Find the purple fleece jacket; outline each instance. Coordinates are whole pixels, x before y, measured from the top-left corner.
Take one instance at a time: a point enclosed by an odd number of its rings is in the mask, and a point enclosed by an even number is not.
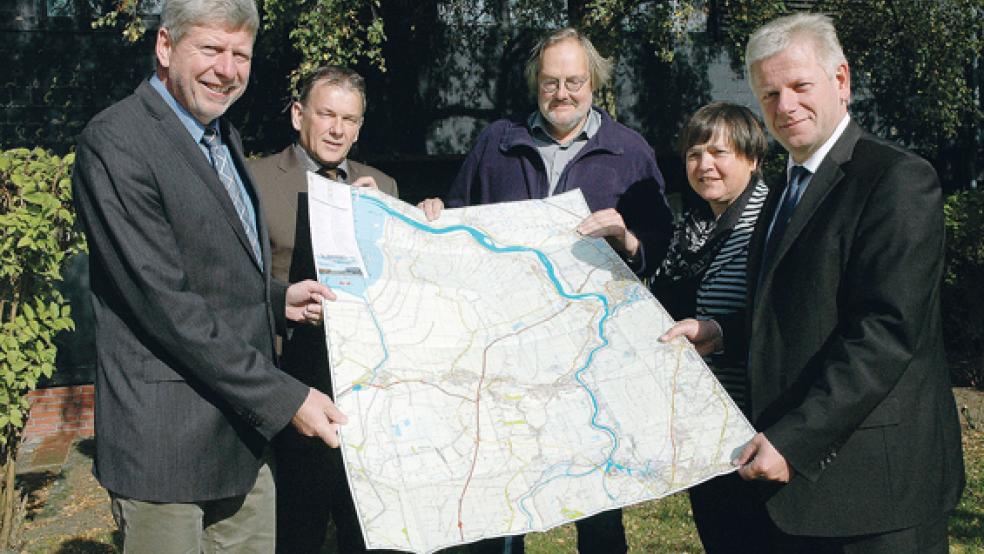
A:
[[[645,276],[654,272],[665,255],[672,234],[672,215],[664,195],[664,182],[652,149],[641,135],[612,119],[603,109],[592,107],[601,114],[601,124],[597,132],[567,165],[560,176],[555,195],[580,187],[591,212],[614,207],[641,243],[640,251],[630,265],[637,274]],[[526,123],[501,119],[491,124],[481,133],[452,184],[445,202],[449,208],[509,201],[546,198],[549,186],[546,170]]]

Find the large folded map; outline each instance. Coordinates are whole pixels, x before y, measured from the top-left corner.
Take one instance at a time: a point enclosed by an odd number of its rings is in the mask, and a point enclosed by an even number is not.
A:
[[[448,210],[429,223],[417,208],[370,190],[349,187],[309,174],[309,204],[313,251],[319,276],[339,297],[326,305],[326,334],[336,402],[350,420],[341,430],[343,459],[367,546],[424,552],[490,537],[540,531],[613,508],[656,499],[733,470],[731,461],[754,431],[692,347],[683,340],[664,345],[656,339],[674,322],[604,240],[581,237],[574,228],[590,212],[578,190],[545,199]]]

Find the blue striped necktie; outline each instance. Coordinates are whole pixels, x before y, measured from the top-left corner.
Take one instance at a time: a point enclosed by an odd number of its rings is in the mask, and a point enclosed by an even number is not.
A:
[[[242,224],[253,251],[255,258],[262,268],[262,258],[255,221],[250,215],[244,194],[233,173],[232,164],[225,150],[221,146],[220,138],[212,127],[207,127],[201,141],[208,149],[213,167],[230,198]]]
[[[763,269],[768,264],[770,259],[781,240],[789,221],[802,194],[803,186],[810,171],[803,166],[795,165],[791,170],[789,185],[782,203],[773,224],[772,230],[767,239],[766,247],[763,259]]]

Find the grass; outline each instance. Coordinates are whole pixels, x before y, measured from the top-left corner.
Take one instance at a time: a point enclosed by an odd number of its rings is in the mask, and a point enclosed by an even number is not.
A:
[[[118,551],[113,543],[115,530],[108,514],[108,498],[91,477],[86,466],[68,468],[67,473],[47,485],[52,488],[43,494],[44,506],[36,506],[34,517],[26,523],[25,543],[20,551],[25,553],[92,554],[108,554]],[[682,493],[626,509],[623,517],[631,553],[652,553],[693,554],[703,552],[692,520],[686,494]],[[979,423],[976,430],[964,427],[963,441],[966,465],[967,483],[961,502],[950,519],[950,552],[956,554],[984,553],[984,432]],[[533,533],[526,536],[526,551],[531,554],[564,554],[576,552],[575,527],[571,524],[556,528],[546,533]],[[335,552],[327,547],[323,552]],[[465,548],[455,552],[466,552]]]
[[[691,516],[689,503],[685,492],[659,500],[641,504],[625,510],[624,519],[630,552],[688,554],[703,552]],[[977,429],[963,428],[963,443],[967,482],[961,501],[949,520],[950,554],[979,554],[984,552],[984,429]],[[569,524],[544,533],[529,534],[526,538],[526,551],[531,554],[567,554],[576,552],[576,538],[573,524]]]
[[[660,500],[643,503],[624,510],[623,517],[630,552],[649,553],[653,552],[693,554],[703,552],[691,516],[689,502],[686,493],[679,493]],[[527,535],[525,540],[526,550],[529,554],[563,554],[576,552],[576,536],[573,524],[568,524],[544,533],[532,533]]]
[[[963,437],[964,454],[967,483],[961,501],[949,521],[950,553],[984,553],[984,429],[980,429],[980,421],[977,430],[968,430],[965,426]]]

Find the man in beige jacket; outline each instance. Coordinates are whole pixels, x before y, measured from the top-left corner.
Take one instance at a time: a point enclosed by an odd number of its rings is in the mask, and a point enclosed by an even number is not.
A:
[[[352,70],[337,66],[324,66],[315,71],[303,82],[299,97],[291,106],[291,120],[299,139],[279,153],[249,162],[249,167],[260,193],[261,209],[268,224],[272,256],[272,273],[275,278],[288,282],[305,278],[315,278],[305,201],[298,202],[307,191],[307,172],[311,171],[340,182],[375,188],[396,198],[398,189],[394,179],[374,168],[348,159],[348,154],[358,138],[366,106],[365,85],[362,77]],[[329,518],[335,521],[338,552],[365,552],[365,547],[339,452],[292,431],[279,434],[275,442],[277,493],[277,553],[318,553],[324,541]],[[281,368],[302,382],[331,395],[332,390],[323,328],[297,327],[282,345]]]

